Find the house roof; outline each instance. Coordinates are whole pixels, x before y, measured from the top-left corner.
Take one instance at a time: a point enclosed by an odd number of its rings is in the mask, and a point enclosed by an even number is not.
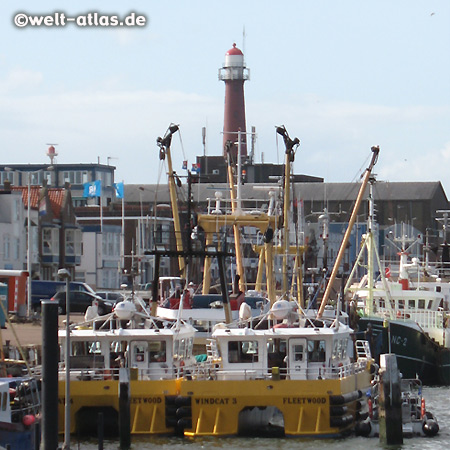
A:
[[[374,200],[383,201],[394,200],[398,201],[407,200],[431,200],[439,190],[446,199],[446,195],[440,182],[387,182],[377,181],[374,186]],[[361,185],[359,182],[351,183],[317,183],[295,183],[294,189],[296,198],[306,201],[352,201],[356,199]],[[132,203],[146,202],[171,203],[167,184],[158,185],[150,184],[125,184],[125,201]],[[192,185],[192,193],[195,201],[203,201],[207,198],[214,198],[216,191],[223,191],[223,198],[229,198],[229,189],[226,183],[204,183]],[[257,184],[245,183],[242,187],[242,199],[268,199],[268,191],[279,189],[279,184]],[[183,183],[183,192],[186,197],[188,187]],[[364,199],[368,196],[369,189],[366,190]]]
[[[65,195],[65,189],[61,188],[48,188],[48,196],[54,216],[59,217],[61,210],[63,206]],[[35,210],[39,209],[39,200],[41,188],[40,186],[30,186],[30,207]],[[11,190],[16,191],[20,191],[22,195],[22,199],[24,207],[28,209],[28,187],[11,187]]]

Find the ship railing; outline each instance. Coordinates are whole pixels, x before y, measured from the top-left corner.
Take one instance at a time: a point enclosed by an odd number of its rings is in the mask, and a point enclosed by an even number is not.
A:
[[[412,321],[416,323],[423,328],[436,328],[443,329],[445,326],[445,312],[443,311],[410,309],[406,308],[404,309],[396,309],[392,311],[393,315],[392,319],[400,321]],[[390,317],[390,310],[383,308],[379,308],[378,312],[382,315],[385,315],[387,319]]]
[[[207,200],[207,214],[210,215],[227,215],[232,214],[233,210],[233,201],[229,198],[217,197],[217,196],[213,198],[209,197],[205,200]],[[241,206],[240,210],[242,214],[247,214],[256,215],[264,213],[267,213],[268,206],[267,205],[267,200],[261,199],[242,199],[241,202]],[[235,206],[237,206],[237,200],[234,200]]]

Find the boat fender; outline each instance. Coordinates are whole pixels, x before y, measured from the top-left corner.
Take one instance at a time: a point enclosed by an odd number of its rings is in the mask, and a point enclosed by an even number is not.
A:
[[[192,410],[190,406],[181,406],[183,407],[179,407],[176,411],[176,415],[177,419],[186,418],[190,418],[192,415]]]
[[[364,412],[356,411],[355,416],[356,420],[358,421],[362,421],[368,418],[369,416],[369,412]]]
[[[373,418],[373,403],[371,398],[369,398],[368,401],[369,416],[372,420]]]
[[[24,426],[29,427],[34,424],[36,420],[34,415],[28,414],[23,417],[22,421],[24,425]]]
[[[426,411],[425,400],[422,396],[421,403],[421,417],[423,420],[426,416]]]
[[[372,426],[370,421],[364,421],[356,424],[355,429],[355,433],[357,436],[368,437],[370,434],[372,430]]]
[[[435,420],[431,419],[427,419],[429,420],[425,420],[422,426],[422,429],[425,435],[429,437],[435,436],[439,431],[439,427],[438,423]]]
[[[340,417],[330,417],[330,427],[345,427],[349,425],[353,422],[353,416],[350,414]]]
[[[359,390],[340,395],[330,395],[330,404],[333,405],[340,405],[352,402],[357,400],[361,398],[363,393]]]
[[[333,416],[341,416],[348,413],[348,407],[346,406],[330,406],[330,415]]]

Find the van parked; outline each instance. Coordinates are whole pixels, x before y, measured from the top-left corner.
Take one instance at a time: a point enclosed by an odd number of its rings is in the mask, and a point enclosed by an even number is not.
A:
[[[49,300],[58,292],[66,289],[66,282],[64,281],[31,280],[31,293],[32,307],[33,311],[40,312],[41,310],[41,300]],[[70,291],[79,291],[88,292],[95,295],[94,290],[90,286],[85,283],[81,282],[70,282]]]

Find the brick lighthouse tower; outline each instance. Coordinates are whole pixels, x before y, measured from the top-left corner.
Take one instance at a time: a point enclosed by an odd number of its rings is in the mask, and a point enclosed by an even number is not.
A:
[[[245,110],[244,91],[244,81],[249,80],[249,71],[245,66],[243,52],[234,45],[225,55],[225,61],[222,68],[219,69],[219,80],[225,81],[225,102],[224,119],[223,140],[224,156],[226,157],[225,145],[227,141],[237,142],[238,138],[238,131],[242,131],[241,140],[241,154],[244,159],[247,155]],[[233,148],[232,158],[236,161],[237,157],[237,144]]]

